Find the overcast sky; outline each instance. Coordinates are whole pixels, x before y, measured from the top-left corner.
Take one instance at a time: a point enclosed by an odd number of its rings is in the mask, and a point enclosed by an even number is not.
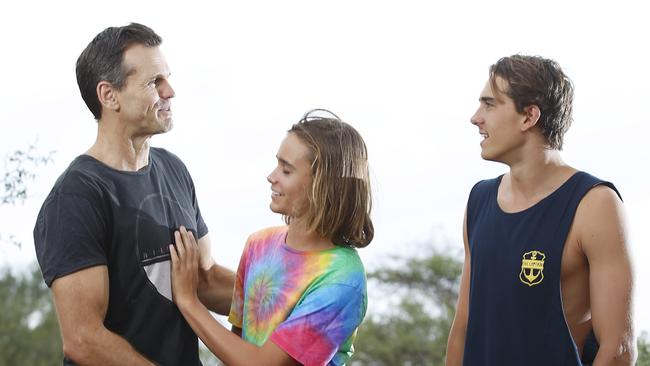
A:
[[[566,136],[564,158],[570,165],[615,183],[623,196],[629,218],[630,242],[637,269],[637,330],[650,330],[650,315],[641,312],[650,307],[645,281],[650,279],[650,269],[642,258],[649,258],[648,189],[650,154],[647,149],[649,84],[648,59],[649,11],[642,1],[593,2],[571,5],[569,1],[524,2],[520,1],[445,1],[435,5],[428,1],[241,1],[206,5],[190,1],[160,2],[80,2],[74,6],[48,0],[4,3],[0,18],[2,86],[0,90],[0,154],[4,155],[38,140],[39,151],[57,150],[54,164],[40,170],[25,205],[0,207],[0,234],[14,234],[23,244],[23,250],[0,244],[0,263],[20,268],[35,259],[31,234],[37,211],[55,180],[73,158],[86,150],[94,141],[97,126],[78,93],[74,71],[75,60],[90,40],[104,28],[134,21],[148,25],[164,38],[163,48],[173,75],[175,128],[167,135],[154,137],[152,144],[166,148],[184,159],[194,179],[203,215],[210,229],[216,261],[235,269],[247,235],[260,228],[281,223],[280,217],[269,212],[270,188],[265,178],[275,165],[275,153],[287,129],[311,108],[329,108],[359,130],[368,145],[373,180],[375,241],[360,252],[369,268],[390,261],[389,254],[417,251],[416,244],[436,239],[453,254],[462,254],[462,217],[469,189],[479,180],[505,173],[507,167],[481,160],[478,129],[469,123],[492,63],[502,56],[518,53],[542,55],[557,60],[575,83],[574,124]]]

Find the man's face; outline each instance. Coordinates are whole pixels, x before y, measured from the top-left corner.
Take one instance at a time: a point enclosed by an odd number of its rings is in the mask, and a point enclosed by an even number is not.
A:
[[[307,190],[311,183],[312,179],[312,172],[311,163],[309,160],[309,148],[293,133],[289,133],[283,141],[279,149],[276,157],[278,162],[276,167],[267,178],[271,185],[272,190],[270,207],[273,212],[289,216],[293,218],[298,218],[305,214],[308,205]]]
[[[159,134],[169,131],[173,124],[171,106],[171,99],[176,95],[169,82],[170,71],[163,54],[158,47],[146,47],[142,45],[133,45],[124,52],[123,65],[129,74],[123,87],[117,94],[119,102],[119,115],[121,120],[127,123],[127,128],[134,130],[136,134],[147,135]]]
[[[488,160],[502,162],[507,164],[519,158],[524,140],[520,124],[526,119],[525,115],[517,112],[513,100],[508,96],[493,89],[490,80],[488,80],[479,98],[480,105],[475,113],[471,118],[471,123],[479,128],[479,133],[482,137],[481,146],[481,155],[483,159]],[[504,91],[508,88],[507,82],[501,78],[497,76],[496,81],[498,88]]]

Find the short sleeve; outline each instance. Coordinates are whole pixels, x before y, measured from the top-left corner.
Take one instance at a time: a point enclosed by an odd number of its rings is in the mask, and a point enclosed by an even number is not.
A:
[[[201,238],[207,234],[209,230],[201,214],[195,189],[193,181],[191,186],[192,192],[192,203],[195,214],[197,229],[197,238]]]
[[[207,226],[202,216],[199,205],[195,186],[190,174],[186,167],[183,164],[182,166],[186,175],[186,178],[189,183],[190,188],[191,192],[192,208],[193,208],[196,222],[197,238],[199,239],[205,236],[209,231]]]
[[[48,198],[39,213],[33,234],[37,258],[46,284],[50,286],[55,279],[92,266],[107,264],[106,235],[106,224],[100,205],[91,203],[88,199],[79,195],[59,193]]]
[[[244,296],[244,287],[247,265],[248,241],[241,256],[236,275],[232,301],[230,310],[228,320],[232,325],[239,328],[243,328],[243,318]]]
[[[365,316],[366,308],[366,295],[363,289],[344,284],[327,284],[314,289],[299,302],[285,321],[281,323],[271,335],[270,340],[289,354],[292,358],[306,366],[317,365],[326,365],[334,357],[346,340],[352,336]]]

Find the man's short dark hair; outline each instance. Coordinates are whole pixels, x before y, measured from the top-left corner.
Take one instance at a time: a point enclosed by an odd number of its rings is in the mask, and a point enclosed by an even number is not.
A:
[[[149,47],[159,46],[162,42],[162,38],[155,33],[151,28],[137,23],[133,23],[122,27],[109,27],[97,35],[88,45],[77,59],[76,70],[77,82],[83,99],[97,121],[101,116],[101,107],[96,90],[97,84],[101,81],[107,81],[118,89],[122,88],[131,70],[125,70],[123,63],[123,56],[126,49],[134,44],[140,44]]]
[[[565,133],[569,128],[572,122],[572,108],[574,89],[571,81],[564,73],[556,61],[537,56],[513,55],[513,56],[501,58],[498,62],[490,67],[490,80],[492,89],[511,98],[514,102],[517,112],[523,113],[525,107],[532,105],[538,106],[541,112],[537,126],[539,126],[551,148],[561,150]],[[506,90],[500,90],[496,82],[497,75],[507,82]]]

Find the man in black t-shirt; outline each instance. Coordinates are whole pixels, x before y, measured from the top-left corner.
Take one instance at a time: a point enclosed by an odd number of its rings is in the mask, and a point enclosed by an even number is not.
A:
[[[232,272],[215,264],[211,257],[208,230],[201,216],[193,182],[184,164],[174,155],[162,149],[149,147],[152,135],[168,132],[172,126],[171,99],[176,95],[169,82],[170,71],[159,47],[162,39],[148,27],[133,23],[127,26],[107,28],[93,39],[77,60],[77,80],[84,100],[97,121],[98,130],[96,142],[89,150],[75,159],[57,181],[39,213],[34,232],[36,253],[45,281],[52,291],[63,338],[65,364],[138,365],[199,365],[198,340],[172,301],[171,290],[169,244],[174,242],[173,232],[183,226],[195,234],[201,247],[200,298],[212,310],[225,315],[229,310],[234,279]]]

